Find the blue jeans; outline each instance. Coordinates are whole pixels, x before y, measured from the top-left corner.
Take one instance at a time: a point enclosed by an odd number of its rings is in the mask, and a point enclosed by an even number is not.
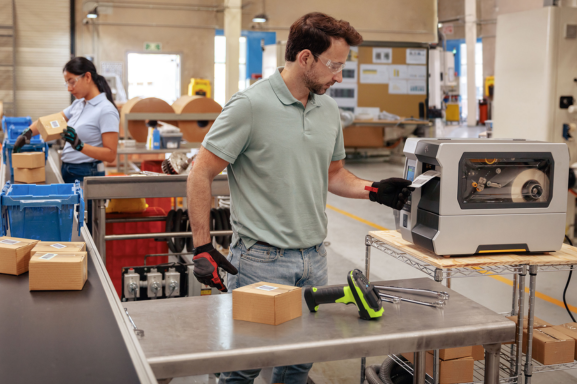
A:
[[[228,290],[231,291],[237,288],[262,281],[287,285],[302,287],[309,285],[320,286],[328,284],[327,252],[323,244],[304,249],[280,249],[275,247],[256,244],[248,250],[240,239],[237,244],[230,249],[228,259],[240,272],[236,275],[228,275]],[[303,364],[273,368],[272,383],[297,384],[306,384],[309,371],[312,367],[312,363]],[[224,372],[220,375],[219,384],[252,384],[260,372],[260,369],[232,372]]]
[[[105,172],[101,171],[99,172],[97,168],[101,161],[86,163],[77,164],[67,163],[62,163],[61,169],[61,173],[64,183],[73,183],[77,180],[79,181],[82,187],[83,182],[85,177],[94,176],[105,176]],[[89,199],[87,208],[88,212],[88,216],[87,218],[88,222],[87,227],[90,232],[92,228],[92,201]]]

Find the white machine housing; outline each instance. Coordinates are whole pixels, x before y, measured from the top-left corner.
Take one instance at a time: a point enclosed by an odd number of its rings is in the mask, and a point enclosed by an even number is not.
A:
[[[410,180],[429,170],[436,170],[441,174],[414,191],[403,209],[394,211],[397,230],[402,234],[403,239],[430,250],[439,255],[456,255],[489,254],[499,252],[542,252],[560,250],[564,239],[569,160],[569,156],[566,144],[529,141],[521,139],[498,140],[492,139],[428,139],[408,138],[404,148],[406,157],[404,177]],[[523,176],[525,172],[537,175],[538,182],[530,178],[519,188],[513,188]],[[483,188],[472,184],[471,180],[480,181],[483,176],[486,180]]]

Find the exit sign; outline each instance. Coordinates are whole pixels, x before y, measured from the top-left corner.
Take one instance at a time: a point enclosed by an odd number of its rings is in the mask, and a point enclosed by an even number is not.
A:
[[[161,47],[162,47],[161,43],[157,42],[145,42],[144,45],[144,50],[147,51],[161,51]]]

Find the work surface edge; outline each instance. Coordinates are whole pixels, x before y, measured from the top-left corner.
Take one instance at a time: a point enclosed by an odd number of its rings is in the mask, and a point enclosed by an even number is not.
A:
[[[444,269],[453,268],[495,266],[516,265],[570,265],[577,264],[577,248],[563,243],[562,249],[558,251],[542,254],[521,254],[513,253],[484,255],[458,256],[444,257],[402,239],[402,235],[397,230],[387,230],[385,231],[369,231],[368,234],[373,238],[383,242],[387,245],[429,264],[434,267]]]

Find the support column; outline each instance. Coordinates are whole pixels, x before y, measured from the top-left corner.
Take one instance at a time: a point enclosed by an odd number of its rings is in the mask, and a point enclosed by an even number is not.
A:
[[[226,77],[226,102],[238,91],[239,77],[239,57],[240,53],[239,40],[241,36],[241,23],[242,19],[241,4],[241,0],[225,0],[224,23],[224,32],[226,39],[226,65],[225,69]]]
[[[476,94],[475,71],[475,50],[477,37],[476,12],[476,0],[465,0],[465,35],[467,54],[467,126],[476,126],[477,120],[477,105]]]

